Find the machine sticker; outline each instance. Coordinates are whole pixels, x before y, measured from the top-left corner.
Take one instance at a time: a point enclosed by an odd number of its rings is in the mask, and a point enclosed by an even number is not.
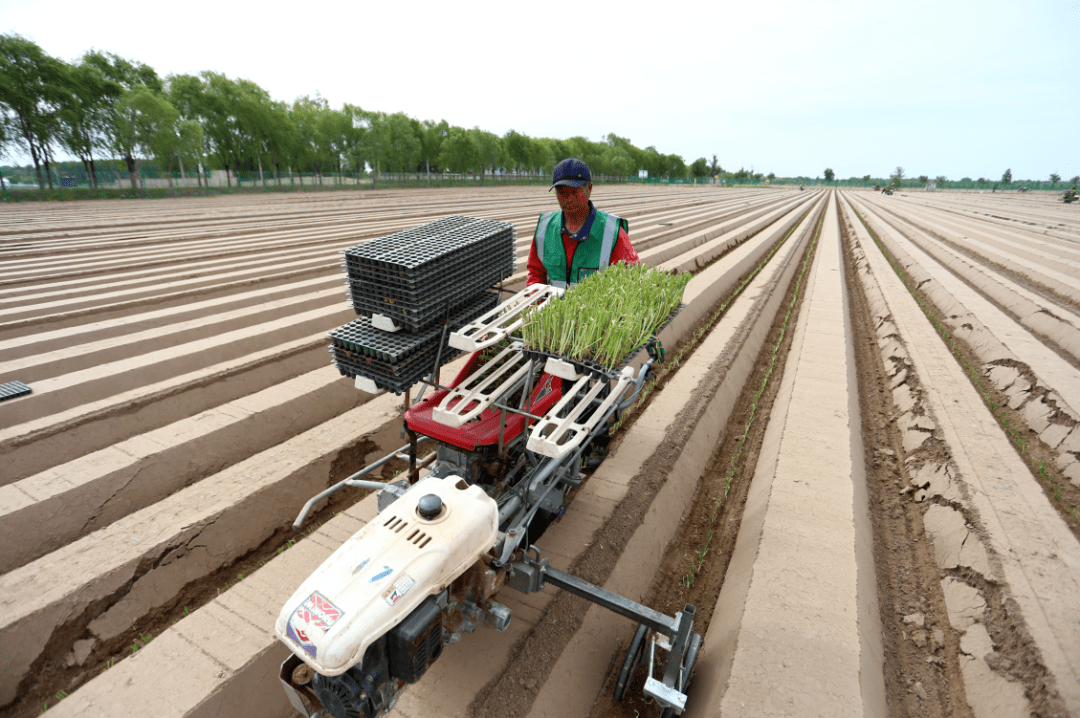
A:
[[[314,659],[317,658],[317,648],[310,640],[304,631],[294,628],[291,619],[287,626],[287,635],[292,640]]]
[[[372,577],[369,581],[369,583],[374,583],[387,577],[393,573],[393,569],[388,566],[384,566],[384,570],[378,573]]]
[[[394,606],[415,584],[414,580],[406,574],[403,574],[393,585],[388,591],[383,594],[385,599],[390,606]]]
[[[317,591],[315,591],[306,599],[296,611],[294,615],[310,625],[325,630],[327,630],[345,613]]]

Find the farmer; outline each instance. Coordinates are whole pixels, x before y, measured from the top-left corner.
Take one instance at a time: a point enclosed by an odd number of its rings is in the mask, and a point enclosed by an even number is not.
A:
[[[596,209],[590,198],[593,186],[589,167],[581,159],[567,158],[558,163],[554,169],[551,188],[555,189],[561,211],[545,213],[540,216],[527,263],[528,273],[527,284],[544,283],[563,288],[573,285],[590,274],[601,270],[609,264],[621,261],[635,265],[641,261],[629,241],[627,219]]]

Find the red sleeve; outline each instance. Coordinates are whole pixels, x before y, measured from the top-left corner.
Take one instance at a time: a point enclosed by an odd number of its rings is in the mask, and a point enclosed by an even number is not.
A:
[[[621,261],[627,264],[636,264],[640,263],[640,259],[630,242],[626,230],[620,227],[618,236],[610,258],[609,263],[613,264]]]
[[[527,282],[527,286],[538,283],[547,284],[547,274],[541,259],[537,254],[535,238],[530,246],[529,256],[527,262],[528,275]]]

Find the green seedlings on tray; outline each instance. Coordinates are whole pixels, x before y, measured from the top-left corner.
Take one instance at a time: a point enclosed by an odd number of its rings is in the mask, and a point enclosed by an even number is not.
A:
[[[608,368],[615,367],[634,350],[644,346],[680,304],[684,290],[691,277],[688,273],[677,275],[640,264],[632,265],[617,263],[589,276],[560,297],[553,298],[539,308],[531,309],[525,314],[521,330],[526,348],[559,355],[575,361],[592,360]]]

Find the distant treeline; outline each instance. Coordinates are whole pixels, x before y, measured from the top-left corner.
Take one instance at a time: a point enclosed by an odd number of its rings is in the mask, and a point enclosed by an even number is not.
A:
[[[90,51],[73,64],[50,56],[33,41],[11,34],[0,36],[0,154],[17,147],[31,157],[38,187],[52,187],[56,152],[61,150],[78,158],[93,187],[97,182],[97,163],[104,158],[123,162],[134,189],[140,163],[151,160],[160,174],[201,175],[212,168],[281,175],[291,172],[325,174],[376,172],[445,172],[486,174],[491,171],[549,173],[558,160],[572,156],[585,160],[596,174],[626,177],[645,169],[651,177],[703,177],[723,172],[714,158],[712,164],[701,158],[688,167],[681,156],[662,154],[653,147],[638,149],[629,140],[610,134],[597,143],[578,136],[567,139],[533,138],[510,129],[503,137],[479,128],[466,129],[431,120],[420,121],[403,114],[368,111],[349,104],[335,110],[321,95],[300,97],[290,104],[275,100],[258,84],[207,70],[197,75],[170,75],[163,80],[152,67],[105,52]]]

